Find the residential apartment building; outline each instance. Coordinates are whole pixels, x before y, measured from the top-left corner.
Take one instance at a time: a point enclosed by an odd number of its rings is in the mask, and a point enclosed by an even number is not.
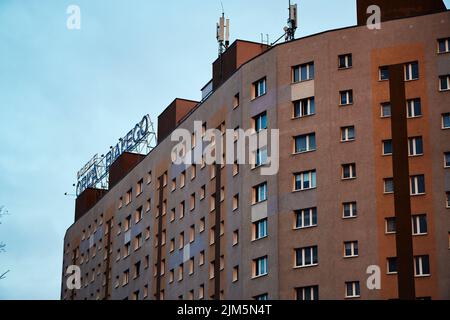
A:
[[[213,79],[204,89],[204,99],[200,102],[176,99],[158,119],[158,145],[147,156],[125,153],[111,166],[109,190],[86,189],[77,199],[75,223],[66,231],[61,299],[394,299],[399,297],[394,184],[398,181],[393,165],[394,144],[391,129],[392,65],[402,65],[407,136],[401,143],[408,149],[408,159],[402,166],[409,168],[409,197],[415,294],[417,298],[450,299],[450,15],[441,1],[429,1],[435,6],[424,12],[410,3],[411,11],[387,12],[380,29],[370,30],[365,24],[365,12],[359,12],[359,25],[329,31],[273,46],[238,40],[213,64]],[[264,130],[279,129],[279,170],[277,175],[261,175],[267,156],[266,152],[257,153],[256,165],[174,165],[170,159],[174,143],[169,135],[177,127],[194,132],[194,121],[202,121],[202,131],[210,128],[255,130],[257,135]],[[81,290],[68,290],[66,270],[71,264],[81,267]],[[366,284],[369,266],[379,266],[382,288],[370,289]],[[192,139],[194,150],[201,145],[202,132]],[[383,7],[387,1],[372,1]],[[366,4],[358,1],[358,12]]]

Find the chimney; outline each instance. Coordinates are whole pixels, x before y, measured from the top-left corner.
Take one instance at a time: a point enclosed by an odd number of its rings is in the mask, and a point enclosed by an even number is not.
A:
[[[159,143],[172,133],[172,132],[181,122],[187,114],[197,106],[199,102],[190,100],[176,98],[158,117],[158,143]]]
[[[213,64],[213,81],[212,86],[213,91],[215,90],[231,76],[239,67],[255,57],[259,55],[271,47],[264,44],[251,42],[240,40],[236,40]]]

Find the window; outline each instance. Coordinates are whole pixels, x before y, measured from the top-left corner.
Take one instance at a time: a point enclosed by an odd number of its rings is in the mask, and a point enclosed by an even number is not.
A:
[[[348,298],[356,298],[360,297],[360,285],[359,281],[353,281],[351,282],[346,282],[345,284],[346,288],[346,292],[345,297]]]
[[[427,234],[427,218],[425,214],[420,214],[422,215],[413,215],[412,218],[412,234],[415,235],[422,235]]]
[[[152,171],[149,171],[147,174],[147,184],[150,184],[152,181]]]
[[[237,108],[240,104],[240,96],[238,92],[234,97],[233,102],[233,109]]]
[[[204,299],[204,285],[202,285],[204,284],[200,285],[198,296],[199,301],[200,300]]]
[[[450,192],[446,192],[446,208],[450,208]]]
[[[261,301],[265,301],[269,299],[269,297],[267,293],[265,293],[254,297],[254,300]]]
[[[450,152],[445,152],[444,155],[444,168],[450,168]]]
[[[445,113],[443,114],[442,115],[442,128],[445,129],[449,129],[450,127],[450,113]]]
[[[308,63],[293,67],[293,81],[294,83],[314,79],[314,62],[310,62]]]
[[[346,90],[344,91],[340,91],[340,105],[343,106],[353,104],[353,91],[351,90]]]
[[[233,196],[232,205],[232,210],[234,211],[238,209],[239,207],[239,194],[237,194]]]
[[[162,230],[161,235],[161,244],[162,246],[166,244],[166,230],[164,230],[166,229]]]
[[[355,179],[356,177],[356,164],[352,163],[350,164],[343,164],[342,167],[342,179],[344,180],[351,179]]]
[[[384,181],[384,193],[386,194],[393,193],[394,191],[394,183],[393,178],[385,178]]]
[[[438,39],[438,53],[446,53],[450,52],[450,38],[445,38],[441,39]]]
[[[318,300],[319,298],[319,287],[317,286],[307,286],[309,287],[304,287],[296,288],[296,300],[301,300],[305,301],[314,300]]]
[[[316,246],[309,246],[311,247],[307,247],[295,249],[295,267],[305,267],[314,266],[318,264],[318,247]]]
[[[298,191],[307,190],[309,189],[316,188],[316,170],[310,170],[312,171],[307,171],[299,173],[294,174],[294,191]]]
[[[238,281],[239,279],[239,266],[234,266],[236,267],[233,267],[232,277],[232,281],[233,283]]]
[[[405,65],[405,81],[408,81],[415,80],[419,79],[419,67],[418,62],[413,62]]]
[[[415,256],[414,259],[414,264],[415,276],[417,277],[424,276],[428,276],[430,275],[430,271],[429,256],[427,255],[424,255],[420,256]]]
[[[179,246],[178,246],[180,250],[184,248],[184,232],[181,232],[179,236]]]
[[[389,218],[385,218],[385,233],[387,234],[391,234],[396,233],[396,221],[395,217],[387,217]]]
[[[171,192],[175,191],[176,189],[176,178],[173,178],[171,184]]]
[[[344,54],[338,56],[338,68],[341,69],[351,68],[352,66],[352,54]]]
[[[439,90],[441,91],[445,91],[450,90],[450,75],[439,76]]]
[[[390,274],[396,274],[397,272],[397,257],[388,257],[387,260],[387,273]]]
[[[344,203],[343,204],[343,218],[353,218],[357,216],[357,203],[355,202],[346,202]]]
[[[200,266],[204,265],[205,259],[205,252],[203,251],[201,251],[199,257],[199,264]]]
[[[379,68],[379,80],[382,81],[389,80],[389,68],[387,66],[383,66]]]
[[[215,243],[215,228],[214,226],[210,228],[209,235],[209,244],[212,245]]]
[[[294,152],[296,153],[300,153],[317,150],[316,149],[316,138],[315,133],[311,133],[307,134],[294,137],[294,141],[295,143],[294,148]]]
[[[179,282],[183,280],[184,269],[184,265],[182,264],[180,264],[178,270],[178,280]]]
[[[232,244],[234,246],[238,244],[239,242],[239,230],[235,230],[233,233]]]
[[[143,215],[143,208],[141,207],[139,208],[135,211],[135,223],[139,223],[142,219]]]
[[[136,194],[137,196],[141,194],[143,191],[143,179],[139,180],[139,181],[136,186]]]
[[[183,171],[180,176],[180,188],[183,188],[185,185],[186,175],[186,171]]]
[[[267,183],[265,182],[261,184],[254,187],[253,188],[253,195],[254,201],[253,200],[254,205],[256,203],[262,202],[267,200]]]
[[[148,285],[146,285],[145,284],[144,289],[143,295],[144,299],[148,297]]]
[[[195,164],[194,163],[191,167],[191,180],[195,179],[197,171],[196,168],[197,168]]]
[[[135,251],[139,249],[140,249],[140,248],[142,244],[142,234],[139,234],[135,237],[134,242],[134,249]]]
[[[194,274],[194,266],[195,262],[193,257],[191,257],[189,261],[188,269],[189,275],[190,275]]]
[[[409,156],[414,156],[423,155],[423,142],[422,137],[413,137],[408,139],[408,152]]]
[[[383,140],[382,143],[382,155],[392,155],[392,140],[390,139],[388,140]]]
[[[203,185],[200,190],[200,200],[203,200],[205,197],[206,191],[206,187],[207,186]]]
[[[409,118],[413,118],[422,116],[421,103],[421,102],[420,98],[414,98],[416,99],[411,99],[407,100],[407,117]]]
[[[344,242],[344,257],[346,258],[353,257],[357,257],[358,255],[358,242],[356,241],[347,241],[349,242]]]
[[[189,242],[191,243],[195,241],[195,225],[191,225],[189,235]]]
[[[238,173],[239,175],[239,165],[236,160],[233,165],[233,169],[232,167],[233,173],[233,177],[237,175]]]
[[[254,168],[260,167],[261,166],[267,164],[268,159],[267,156],[267,147],[265,147],[257,150],[256,149],[255,158],[255,164]]]
[[[172,238],[170,241],[169,248],[169,252],[173,252],[175,249],[175,238]]]
[[[127,190],[125,201],[126,205],[127,205],[131,202],[132,198],[132,190],[131,188],[128,192]]]
[[[253,223],[253,240],[258,240],[267,237],[268,233],[267,228],[267,218],[266,218],[264,219],[263,219]]]
[[[386,102],[381,104],[381,117],[384,118],[391,117],[391,106],[390,102]]]
[[[118,209],[121,209],[123,205],[123,197],[120,197],[118,203]]]
[[[267,129],[267,113],[265,112],[262,113],[254,117],[253,118],[253,122],[254,128],[256,132],[259,132],[265,129]]]
[[[175,219],[175,214],[176,216],[175,209],[176,208],[172,208],[170,213],[170,217],[169,218],[170,222],[173,222]]]
[[[313,207],[315,208],[310,208],[298,210],[295,211],[295,229],[309,228],[310,227],[317,226],[317,208]]]
[[[124,223],[124,230],[125,232],[129,230],[131,227],[131,215],[130,215],[126,217]]]
[[[425,193],[425,180],[424,175],[417,175],[415,176],[411,176],[410,179],[410,185],[411,195],[420,195]]]
[[[184,218],[185,212],[185,203],[183,200],[180,204],[180,211],[179,216],[180,214],[180,219]]]
[[[141,264],[140,261],[134,264],[134,278],[138,278],[140,275],[140,268]]]
[[[355,130],[354,126],[349,126],[345,127],[341,127],[341,141],[344,142],[351,141],[355,140]]]
[[[204,217],[200,219],[199,231],[200,233],[204,232],[205,228],[205,219]]]
[[[191,193],[190,200],[190,211],[193,211],[195,208],[195,193],[193,193],[192,195]]]
[[[268,272],[268,258],[269,257],[265,256],[253,260],[253,277],[259,277],[267,274]]]
[[[293,104],[294,108],[293,109],[293,118],[299,118],[309,116],[315,114],[315,101],[314,97],[310,97],[301,100],[295,101]]]
[[[267,82],[265,77],[261,79],[253,83],[253,92],[254,98],[257,98],[267,93]]]
[[[124,271],[122,279],[122,286],[126,286],[129,282],[129,271],[128,269]]]

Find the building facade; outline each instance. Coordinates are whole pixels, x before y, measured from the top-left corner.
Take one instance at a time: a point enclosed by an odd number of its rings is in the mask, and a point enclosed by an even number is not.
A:
[[[381,24],[381,29],[370,30],[365,24],[326,32],[269,47],[264,45],[238,40],[214,63],[213,77],[202,102],[176,99],[159,118],[158,146],[145,156],[124,153],[111,168],[109,190],[88,189],[77,198],[76,221],[67,231],[65,238],[61,299],[73,299],[391,299],[399,298],[398,266],[394,182],[400,181],[393,169],[394,144],[391,128],[392,65],[402,65],[407,136],[402,142],[408,150],[408,159],[403,165],[409,168],[408,218],[411,222],[410,239],[412,246],[412,280],[417,298],[450,299],[450,12],[441,9],[430,12],[403,17],[395,14]],[[255,129],[257,135],[264,130],[279,129],[279,172],[274,175],[261,175],[265,153],[255,165],[174,165],[170,155],[176,142],[171,141],[170,134],[176,127],[194,132],[194,121],[201,121],[203,127],[192,140],[194,150],[204,144],[200,140],[204,129]],[[67,267],[77,265],[81,270],[81,289],[67,289]],[[381,288],[370,288],[366,283],[374,266],[380,270]]]

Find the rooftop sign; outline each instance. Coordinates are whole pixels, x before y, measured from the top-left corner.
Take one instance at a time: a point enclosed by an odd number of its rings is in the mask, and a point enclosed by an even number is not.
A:
[[[107,179],[109,176],[109,170],[111,166],[118,157],[125,152],[147,153],[153,148],[152,144],[156,139],[156,137],[151,120],[149,115],[147,114],[126,135],[119,139],[116,145],[111,147],[108,153],[99,157],[97,154],[90,159],[77,173],[77,183],[76,190],[77,196],[79,195],[88,188],[107,188]]]

